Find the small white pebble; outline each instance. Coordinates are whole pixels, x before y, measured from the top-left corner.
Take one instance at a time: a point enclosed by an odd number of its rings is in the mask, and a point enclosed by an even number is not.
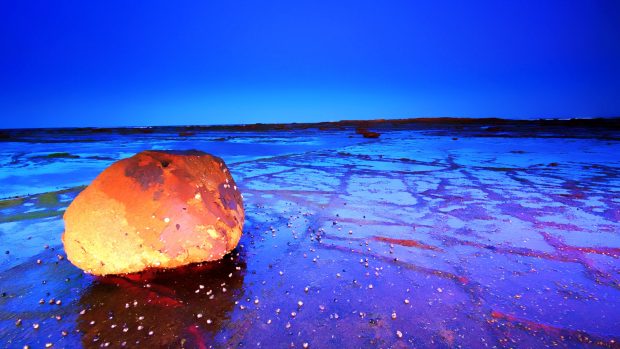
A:
[[[399,330],[398,331],[397,329],[396,334],[398,338],[402,338],[403,336],[402,332]]]
[[[169,223],[170,222],[170,218],[166,217],[165,216],[164,221],[165,223]]]

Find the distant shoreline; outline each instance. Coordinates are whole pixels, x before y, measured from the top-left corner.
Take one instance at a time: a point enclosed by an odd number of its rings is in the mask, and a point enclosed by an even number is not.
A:
[[[313,128],[322,129],[336,129],[344,127],[354,127],[399,128],[418,125],[477,125],[507,125],[573,127],[605,127],[620,128],[620,116],[615,117],[579,118],[558,119],[552,118],[526,119],[484,118],[436,117],[403,118],[391,119],[348,120],[299,123],[263,123],[241,124],[206,125],[132,126],[104,127],[47,127],[25,128],[0,128],[0,140],[5,133],[20,132],[31,130],[38,132],[46,130],[54,131],[58,130],[83,132],[104,133],[122,130],[126,133],[151,133],[144,130],[159,131],[210,131],[271,131],[305,129]]]

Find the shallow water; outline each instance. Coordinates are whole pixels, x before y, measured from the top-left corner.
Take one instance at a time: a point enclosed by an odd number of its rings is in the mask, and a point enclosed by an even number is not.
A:
[[[620,335],[620,142],[604,130],[538,132],[513,130],[483,134],[478,128],[457,129],[430,126],[411,129],[381,129],[381,138],[368,140],[348,129],[320,131],[313,129],[264,132],[205,131],[182,137],[172,131],[143,134],[79,134],[58,132],[0,143],[0,239],[3,248],[0,258],[0,347],[41,347],[50,342],[55,347],[271,347],[324,348],[392,347],[619,347]],[[144,149],[193,149],[210,152],[225,159],[245,198],[246,223],[239,247],[222,261],[136,277],[95,277],[82,273],[65,259],[60,238],[63,229],[62,212],[79,191],[110,163]]]

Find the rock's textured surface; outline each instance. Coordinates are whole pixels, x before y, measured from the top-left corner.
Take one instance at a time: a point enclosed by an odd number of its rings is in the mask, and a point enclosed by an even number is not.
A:
[[[99,275],[137,272],[149,268],[165,268],[219,259],[236,247],[241,235],[244,221],[242,197],[223,160],[200,151],[173,152],[153,151],[144,151],[132,157],[118,161],[105,170],[73,201],[64,214],[65,230],[62,238],[67,255],[71,262],[87,272]]]

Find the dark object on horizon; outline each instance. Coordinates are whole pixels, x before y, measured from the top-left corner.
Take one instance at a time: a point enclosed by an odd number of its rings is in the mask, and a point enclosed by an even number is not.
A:
[[[377,138],[381,135],[379,133],[370,131],[366,128],[362,127],[357,127],[355,131],[357,135],[358,134],[364,135],[362,136],[365,138]]]
[[[363,135],[364,138],[379,138],[380,134],[376,132],[368,131],[369,132],[364,132]]]

